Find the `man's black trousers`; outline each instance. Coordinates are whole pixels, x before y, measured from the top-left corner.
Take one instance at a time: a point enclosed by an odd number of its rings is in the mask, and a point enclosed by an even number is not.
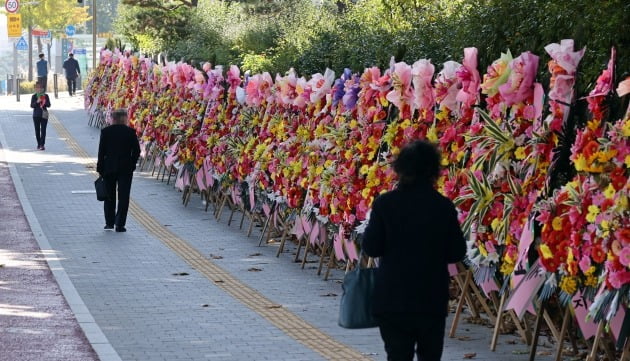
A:
[[[445,322],[446,318],[440,315],[409,313],[392,313],[392,314],[379,315],[378,319],[381,336],[384,342],[388,361],[410,361],[414,359],[414,354],[418,355],[418,361],[440,361],[442,354],[444,338]]]
[[[133,173],[127,173],[125,174],[109,174],[104,176],[105,181],[108,193],[110,196],[110,201],[104,201],[104,210],[106,225],[112,226],[125,227],[128,212],[131,186],[133,175]],[[116,191],[117,189],[118,207],[116,211]]]

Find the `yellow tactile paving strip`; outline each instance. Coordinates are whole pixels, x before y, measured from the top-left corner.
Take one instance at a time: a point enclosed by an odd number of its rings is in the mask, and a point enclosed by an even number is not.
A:
[[[184,240],[175,235],[131,199],[130,204],[130,214],[153,235],[171,249],[192,267],[209,279],[218,287],[249,308],[266,319],[289,336],[329,360],[371,360],[359,352],[337,341],[296,315],[276,304],[254,289],[241,282],[202,254]],[[55,116],[51,114],[51,123],[60,137],[65,138],[68,145],[78,156],[93,161],[87,165],[92,166],[95,172],[95,165],[92,158],[83,149]]]

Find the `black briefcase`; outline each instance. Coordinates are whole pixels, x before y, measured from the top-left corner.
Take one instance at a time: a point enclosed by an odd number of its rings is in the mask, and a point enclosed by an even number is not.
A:
[[[94,183],[98,202],[99,201],[103,201],[110,200],[110,196],[107,191],[106,181],[103,177],[99,176],[97,180]]]

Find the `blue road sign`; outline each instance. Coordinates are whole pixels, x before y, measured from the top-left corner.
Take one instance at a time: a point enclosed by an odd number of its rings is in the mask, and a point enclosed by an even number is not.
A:
[[[77,55],[86,55],[87,53],[86,49],[84,48],[75,48],[73,51],[74,54]]]
[[[75,35],[76,31],[76,28],[72,25],[68,25],[65,29],[65,31],[66,35],[70,37]]]
[[[19,50],[28,50],[28,45],[24,37],[21,37],[16,44],[16,49]]]

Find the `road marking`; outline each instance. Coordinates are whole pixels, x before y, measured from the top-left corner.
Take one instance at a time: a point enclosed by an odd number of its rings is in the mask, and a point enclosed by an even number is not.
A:
[[[359,361],[371,359],[352,348],[334,339],[298,316],[267,298],[259,292],[243,283],[198,251],[186,241],[171,232],[135,202],[132,197],[129,209],[130,213],[145,229],[173,251],[187,263],[224,291],[253,311],[260,315],[286,334],[328,360],[354,360]],[[60,137],[66,138],[66,142],[76,155],[90,161],[90,165],[95,169],[94,159],[81,147],[75,139],[57,118],[51,113],[51,123]]]

